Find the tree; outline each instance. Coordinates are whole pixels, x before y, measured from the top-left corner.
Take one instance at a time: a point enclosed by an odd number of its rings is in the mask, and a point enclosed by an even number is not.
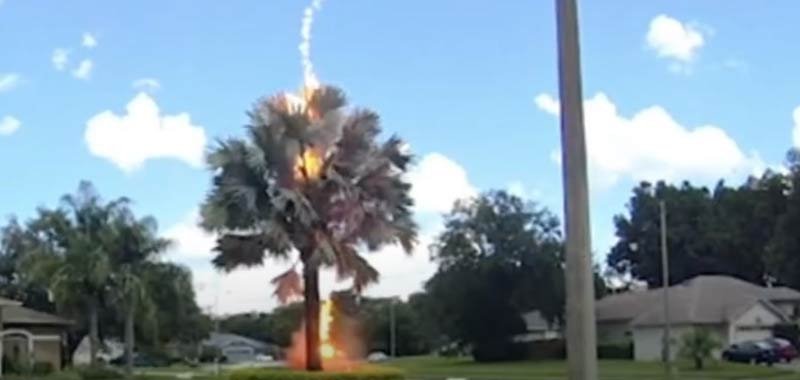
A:
[[[786,200],[785,207],[782,213],[778,214],[774,232],[767,247],[767,265],[776,281],[800,290],[800,258],[798,254],[800,250],[800,204],[800,152],[796,150],[789,153],[787,163],[790,169],[789,175],[784,181]]]
[[[96,363],[99,346],[99,311],[106,301],[108,295],[107,290],[111,273],[109,238],[111,221],[118,212],[126,207],[128,200],[124,198],[105,203],[89,182],[81,182],[76,194],[63,196],[61,206],[55,210],[39,209],[37,217],[28,223],[28,230],[35,242],[26,256],[23,266],[34,281],[47,286],[60,310],[64,310],[73,315],[87,315],[90,340],[90,354],[92,363]]]
[[[153,318],[156,323],[152,325],[145,325],[136,339],[155,347],[168,343],[196,343],[206,338],[211,329],[211,323],[197,304],[192,279],[192,272],[185,266],[168,262],[151,262],[146,264],[141,276],[146,287],[145,291],[153,305]]]
[[[526,331],[521,315],[525,312],[538,309],[551,323],[562,319],[564,304],[564,283],[562,242],[557,219],[547,210],[501,191],[486,193],[476,198],[460,202],[446,218],[445,231],[437,238],[433,248],[434,259],[439,265],[437,272],[426,284],[426,291],[434,300],[439,314],[448,316],[440,326],[443,332],[453,339],[473,347],[473,356],[481,361],[513,358],[516,348],[511,342],[512,337]]]
[[[226,271],[242,266],[262,265],[267,257],[286,258],[296,249],[302,268],[302,281],[294,266],[273,280],[278,297],[284,301],[302,293],[304,301],[306,366],[308,370],[320,370],[322,366],[319,349],[319,267],[334,267],[341,278],[352,278],[354,289],[359,290],[378,279],[378,273],[357,250],[362,246],[374,251],[387,244],[399,243],[407,252],[411,252],[416,240],[416,227],[411,214],[410,186],[403,178],[411,158],[404,143],[395,136],[380,144],[376,141],[381,131],[377,114],[366,110],[345,111],[346,100],[341,90],[332,87],[306,88],[303,99],[285,93],[259,102],[251,112],[247,139],[220,140],[207,159],[214,176],[211,191],[202,207],[203,227],[219,234],[213,263]]]
[[[696,328],[684,334],[681,339],[681,346],[679,352],[679,356],[693,361],[695,369],[700,370],[704,369],[704,362],[711,358],[713,351],[719,348],[720,344],[710,331],[704,328]]]
[[[27,252],[31,249],[31,237],[24,225],[20,224],[15,218],[11,218],[8,223],[0,229],[0,296],[22,302],[23,306],[46,312],[55,312],[55,305],[49,300],[47,288],[31,281],[19,269]]]
[[[112,291],[115,304],[119,306],[124,317],[124,335],[126,362],[126,375],[132,378],[135,341],[135,320],[138,312],[142,310],[153,310],[151,297],[147,290],[144,274],[155,258],[172,245],[169,240],[158,237],[157,224],[154,218],[148,217],[137,219],[129,209],[123,207],[110,222],[106,236],[106,244],[109,248],[111,275],[109,281],[109,287]]]

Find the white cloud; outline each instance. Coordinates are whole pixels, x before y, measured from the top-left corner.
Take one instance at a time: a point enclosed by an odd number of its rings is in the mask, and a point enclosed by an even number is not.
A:
[[[148,91],[153,92],[161,88],[160,82],[156,79],[152,78],[141,78],[133,81],[132,86],[135,90],[142,91]]]
[[[616,106],[605,94],[599,93],[584,102],[588,157],[593,183],[602,187],[611,185],[624,177],[636,180],[714,179],[737,174],[749,174],[758,167],[763,167],[763,162],[755,155],[747,156],[724,130],[714,125],[703,125],[691,128],[681,125],[661,106],[652,106],[636,112],[631,118],[621,115]],[[542,109],[553,115],[549,110]]]
[[[91,74],[93,67],[93,61],[89,59],[85,59],[80,62],[79,66],[75,68],[72,72],[72,74],[75,78],[84,80],[88,80]]]
[[[0,75],[0,93],[11,90],[18,86],[21,82],[21,78],[19,74],[13,73],[4,73]]]
[[[87,32],[82,35],[82,46],[89,49],[96,47],[98,43],[96,37],[92,34]]]
[[[691,24],[682,22],[667,15],[661,14],[652,19],[646,36],[646,40],[648,47],[654,50],[658,56],[676,60],[686,63],[691,62],[695,57],[698,50],[704,45],[705,41],[702,31],[697,27]]]
[[[412,185],[412,195],[418,205],[415,217],[421,227],[419,241],[413,254],[409,257],[399,246],[389,246],[377,252],[365,254],[367,259],[380,273],[380,282],[367,288],[365,294],[373,296],[406,296],[422,289],[422,284],[435,273],[436,265],[430,261],[429,248],[435,237],[444,228],[439,212],[448,211],[456,199],[475,195],[477,191],[467,178],[465,170],[457,163],[438,153],[432,153],[425,156],[408,174]],[[177,241],[176,247],[170,255],[178,260],[195,261],[194,270],[195,285],[199,304],[224,314],[257,310],[267,310],[277,305],[270,280],[287,269],[293,261],[269,261],[262,267],[237,270],[228,274],[219,274],[208,263],[213,255],[214,238],[199,229],[196,222],[197,213],[193,212],[189,217],[167,230],[164,235]],[[324,271],[321,277],[321,294],[326,297],[332,290],[350,287],[350,282],[337,282],[332,271]],[[203,261],[201,265],[195,264],[198,259]]]
[[[202,258],[209,259],[213,256],[212,251],[216,239],[214,235],[205,231],[197,225],[200,221],[198,211],[194,211],[180,222],[167,229],[162,236],[173,241],[174,245],[171,250],[170,256],[179,259],[191,259]]]
[[[202,167],[206,138],[204,128],[192,124],[189,113],[182,113],[174,115],[161,115],[157,103],[147,93],[139,93],[126,105],[126,115],[117,115],[109,110],[97,114],[88,121],[85,133],[85,138],[90,151],[93,155],[107,159],[125,171],[131,172],[141,167],[147,160],[162,158],[178,159],[195,167]]]
[[[560,111],[559,101],[549,94],[542,93],[536,96],[534,100],[535,104],[541,109],[548,113],[558,115]]]
[[[17,119],[11,116],[4,116],[0,121],[0,136],[7,136],[12,134],[19,130],[21,126],[21,122]]]
[[[408,173],[408,179],[412,184],[411,194],[415,201],[415,211],[420,212],[444,213],[450,211],[456,200],[473,196],[478,192],[469,182],[466,171],[460,165],[439,153],[429,153]]]
[[[793,114],[794,125],[793,134],[793,139],[794,147],[800,149],[800,105],[794,109]]]
[[[69,55],[70,53],[68,49],[58,48],[53,51],[51,61],[55,69],[59,71],[63,71],[66,67],[69,61]]]

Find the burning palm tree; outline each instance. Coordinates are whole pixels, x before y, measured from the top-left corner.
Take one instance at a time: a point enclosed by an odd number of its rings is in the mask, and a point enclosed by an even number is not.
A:
[[[299,258],[290,269],[272,280],[278,297],[283,302],[302,295],[305,307],[305,365],[308,370],[322,370],[321,354],[330,354],[331,347],[320,343],[320,316],[319,269],[326,267],[334,268],[340,279],[351,279],[355,290],[359,291],[378,279],[378,273],[358,251],[363,250],[374,251],[388,244],[400,244],[409,254],[416,242],[416,227],[411,212],[410,186],[403,178],[411,159],[406,144],[396,136],[379,143],[380,128],[378,115],[368,110],[347,109],[343,92],[335,87],[311,86],[304,89],[302,96],[284,93],[259,101],[251,112],[246,139],[235,138],[219,141],[206,158],[214,175],[211,190],[201,210],[203,227],[218,234],[214,265],[228,272],[236,268],[262,265],[267,257],[288,259]]]

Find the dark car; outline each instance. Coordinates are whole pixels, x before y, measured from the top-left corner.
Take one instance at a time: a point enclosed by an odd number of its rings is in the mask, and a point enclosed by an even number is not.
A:
[[[764,341],[767,344],[772,348],[775,355],[778,361],[790,362],[798,357],[798,351],[792,343],[787,340],[779,338],[771,338]]]
[[[741,343],[733,344],[723,351],[722,356],[723,359],[728,361],[735,362],[761,364],[766,364],[770,365],[776,362],[778,359],[772,346],[764,342],[743,342]]]
[[[135,353],[134,356],[133,363],[134,367],[163,367],[168,366],[171,364],[169,360],[159,357],[142,353]],[[126,362],[126,358],[124,354],[118,358],[112,360],[110,364],[118,366],[124,366]]]

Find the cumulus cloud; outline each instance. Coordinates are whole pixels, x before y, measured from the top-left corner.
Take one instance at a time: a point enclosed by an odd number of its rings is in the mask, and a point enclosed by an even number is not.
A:
[[[13,73],[2,73],[0,76],[0,93],[12,90],[16,87],[21,83],[21,78],[19,74]]]
[[[96,156],[107,159],[125,171],[130,172],[139,168],[148,160],[162,158],[178,159],[194,167],[202,167],[206,136],[203,128],[193,124],[188,113],[182,113],[174,115],[162,115],[155,100],[145,93],[139,93],[126,105],[126,114],[118,115],[109,110],[97,114],[88,121],[85,132],[85,139],[91,153]]]
[[[135,90],[142,91],[146,91],[153,92],[161,88],[160,82],[156,79],[152,78],[140,78],[132,82],[132,86]]]
[[[641,110],[629,117],[622,115],[608,96],[603,93],[599,93],[584,102],[588,158],[594,184],[602,186],[612,185],[624,177],[636,180],[674,180],[687,178],[712,179],[735,174],[749,174],[764,164],[754,155],[747,156],[732,138],[722,129],[713,125],[703,125],[689,128],[680,124],[663,107],[656,105]],[[540,107],[549,114],[557,115],[550,110]],[[544,94],[554,101],[553,96]]]
[[[454,161],[439,153],[432,153],[427,155],[409,172],[408,177],[413,186],[411,192],[412,198],[414,198],[417,212],[427,212],[440,213],[449,212],[456,200],[476,195],[477,191],[468,181],[466,170]]]
[[[677,60],[683,62],[690,62],[695,58],[697,51],[704,45],[705,40],[701,30],[695,26],[688,23],[684,23],[667,15],[661,14],[652,19],[646,36],[646,40],[648,47],[655,51],[658,56]]]
[[[83,59],[80,63],[72,72],[73,76],[78,79],[87,80],[90,78],[91,72],[93,68],[93,61],[89,59]]]
[[[436,265],[430,260],[429,247],[443,226],[439,212],[448,211],[457,198],[475,195],[477,191],[467,178],[466,172],[458,163],[439,153],[430,153],[422,158],[409,173],[409,179],[412,184],[412,195],[418,205],[415,216],[421,227],[419,241],[413,254],[409,256],[399,246],[389,246],[377,252],[366,253],[366,257],[381,275],[381,281],[366,289],[366,294],[374,296],[406,296],[421,289],[423,283],[435,273]],[[261,267],[237,270],[227,274],[218,273],[208,263],[213,255],[214,237],[203,232],[197,225],[197,213],[195,212],[184,220],[167,230],[164,235],[175,240],[177,244],[170,256],[178,260],[193,262],[195,284],[199,304],[224,314],[257,310],[268,310],[278,304],[272,295],[274,288],[269,282],[272,278],[286,270],[294,261],[270,261]],[[334,290],[348,287],[349,283],[336,281],[334,272],[326,271],[321,276],[321,294],[326,295]],[[197,260],[201,260],[202,264],[197,265]]]
[[[54,68],[59,71],[62,71],[66,68],[69,61],[69,55],[70,53],[68,49],[58,48],[53,51],[51,59]]]
[[[82,41],[81,43],[83,47],[90,49],[96,47],[98,43],[96,37],[92,34],[87,32],[82,35]]]
[[[11,116],[4,116],[0,121],[0,136],[8,136],[13,134],[21,128],[21,122],[17,119]]]
[[[535,97],[534,101],[538,108],[548,113],[556,115],[560,114],[560,108],[559,101],[549,94],[540,94]]]

